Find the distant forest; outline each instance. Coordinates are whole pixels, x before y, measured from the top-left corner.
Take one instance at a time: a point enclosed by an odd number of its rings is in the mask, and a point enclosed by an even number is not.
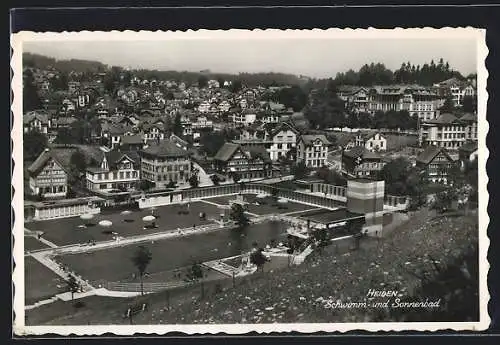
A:
[[[350,70],[344,73],[337,73],[335,80],[336,84],[341,85],[351,85],[364,86],[381,85],[394,83],[403,84],[417,84],[425,86],[430,86],[434,84],[454,77],[460,80],[466,79],[461,73],[451,68],[448,62],[446,62],[441,58],[437,64],[432,60],[428,63],[426,63],[421,66],[412,64],[409,62],[403,63],[399,69],[392,71],[380,63],[365,64],[358,71]],[[466,77],[473,77],[472,74]]]
[[[212,73],[208,71],[193,72],[187,71],[164,71],[140,69],[138,70],[131,70],[132,74],[138,78],[150,80],[154,79],[159,80],[174,80],[191,84],[195,83],[199,81],[200,76],[221,81],[239,81],[248,86],[255,86],[259,85],[268,86],[295,85],[301,85],[305,81],[296,75],[281,73],[242,73],[238,74],[218,73]],[[116,70],[123,70],[124,68],[116,66],[109,66],[99,62],[76,59],[64,60],[59,60],[37,54],[27,53],[23,53],[23,63],[25,67],[32,67],[46,70],[53,69],[66,74],[72,71],[78,73],[90,73],[109,72],[112,68]]]
[[[295,75],[282,73],[242,73],[238,74],[214,73],[207,71],[194,72],[186,71],[170,71],[148,70],[144,69],[131,71],[133,75],[141,79],[171,80],[182,81],[190,85],[199,81],[201,77],[223,81],[236,81],[250,87],[259,85],[266,86],[278,86],[293,85],[300,86],[307,92],[313,89],[324,89],[328,83],[333,81],[337,85],[354,85],[361,86],[384,85],[398,83],[405,84],[412,83],[427,86],[454,77],[462,80],[466,78],[459,72],[451,68],[448,62],[441,59],[436,63],[431,61],[422,65],[415,65],[408,62],[402,63],[401,67],[394,71],[387,68],[381,63],[364,64],[357,72],[351,69],[346,72],[337,73],[336,78],[321,79],[303,78]],[[42,69],[53,69],[66,74],[72,71],[82,74],[108,72],[112,69],[117,70],[123,70],[123,67],[109,66],[99,62],[76,59],[64,60],[58,60],[37,54],[23,53],[23,60],[24,66]]]

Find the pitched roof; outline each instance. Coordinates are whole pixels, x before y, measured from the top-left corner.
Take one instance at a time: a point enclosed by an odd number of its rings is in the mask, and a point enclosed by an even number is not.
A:
[[[347,151],[344,151],[343,155],[352,158],[356,158],[360,157],[363,159],[381,159],[381,156],[375,152],[370,152],[369,150],[362,146],[357,146]]]
[[[384,137],[379,131],[375,130],[370,130],[368,131],[359,131],[357,134],[363,138],[365,140],[367,140],[373,137],[374,135],[379,134],[383,137]]]
[[[28,124],[33,121],[33,120],[38,119],[41,123],[48,124],[49,119],[48,114],[45,114],[37,112],[31,112],[29,113],[24,115],[23,118],[23,124]]]
[[[445,153],[446,156],[451,160],[451,159],[444,149],[434,146],[429,146],[422,152],[417,156],[416,161],[419,163],[428,164],[441,152]]]
[[[44,167],[47,162],[52,159],[61,166],[61,168],[67,172],[69,171],[71,157],[73,153],[77,152],[77,148],[70,147],[68,148],[57,148],[45,149],[37,158],[28,168],[28,172],[35,175],[39,173]]]
[[[459,148],[459,151],[471,153],[477,151],[478,149],[478,143],[476,142],[470,142],[463,145]]]
[[[471,113],[467,113],[465,114],[459,118],[459,120],[464,121],[477,121],[477,116]]]
[[[440,124],[450,124],[457,121],[458,119],[457,117],[452,114],[448,113],[444,113],[435,119],[427,121],[427,123]]]
[[[271,131],[271,136],[273,136],[280,132],[282,129],[283,131],[283,127],[288,127],[284,129],[287,130],[289,130],[288,129],[292,131],[296,134],[300,133],[299,132],[291,123],[287,122],[282,122]]]
[[[73,123],[78,120],[74,117],[60,117],[55,120],[58,126],[61,125],[69,125]]]
[[[143,144],[143,140],[142,135],[138,134],[134,134],[136,135],[126,135],[122,137],[121,142],[123,144]]]
[[[251,159],[255,159],[260,158],[264,161],[266,162],[270,162],[271,160],[269,155],[267,151],[262,147],[249,147],[244,150],[245,154]]]
[[[307,135],[303,135],[302,134],[301,139],[306,145],[310,145],[317,140],[319,140],[325,145],[329,145],[331,144],[327,139],[325,135],[321,134],[316,135],[308,134]]]
[[[336,133],[332,134],[336,137],[336,142],[338,146],[345,146],[355,138],[355,134],[351,133]]]
[[[169,140],[162,140],[158,142],[153,142],[147,147],[140,151],[145,154],[163,157],[184,157],[188,156],[188,152],[179,147],[173,142]]]
[[[229,160],[240,147],[239,145],[234,143],[226,142],[219,150],[215,156],[214,159],[216,160],[225,161]]]

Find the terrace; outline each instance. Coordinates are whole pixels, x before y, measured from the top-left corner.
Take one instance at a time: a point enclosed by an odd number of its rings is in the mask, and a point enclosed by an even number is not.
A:
[[[43,231],[43,238],[58,245],[64,245],[82,243],[87,243],[90,241],[100,241],[111,240],[114,236],[126,237],[153,233],[181,228],[204,225],[214,223],[211,219],[215,219],[220,212],[217,206],[201,202],[193,202],[189,204],[189,214],[181,213],[187,205],[174,205],[162,206],[155,208],[154,213],[156,217],[156,228],[152,228],[144,229],[144,223],[141,218],[151,214],[151,209],[138,210],[134,211],[127,215],[123,215],[120,213],[98,214],[91,221],[92,225],[85,225],[86,222],[78,217],[39,221],[26,224],[26,227],[33,231]],[[112,226],[104,228],[96,224],[103,220],[108,220],[112,222]],[[207,216],[206,219],[200,219],[199,214],[204,212]]]

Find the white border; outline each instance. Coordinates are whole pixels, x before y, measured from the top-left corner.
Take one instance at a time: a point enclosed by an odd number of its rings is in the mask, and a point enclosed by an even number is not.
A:
[[[458,28],[375,29],[279,30],[272,29],[260,30],[211,30],[154,32],[140,31],[83,32],[45,33],[22,32],[11,35],[11,46],[13,50],[11,65],[13,71],[12,88],[14,98],[12,106],[14,117],[12,132],[13,147],[12,155],[15,162],[12,181],[15,191],[12,202],[16,214],[13,230],[15,240],[13,255],[16,265],[12,277],[17,292],[24,292],[24,235],[22,122],[22,54],[23,42],[34,41],[132,41],[195,40],[225,40],[328,39],[393,39],[403,37],[409,39],[477,39],[478,130],[479,162],[479,234],[480,322],[380,323],[330,323],[246,324],[186,325],[120,325],[98,326],[25,326],[24,293],[14,293],[13,302],[14,319],[13,332],[17,335],[39,335],[49,333],[63,335],[99,335],[110,332],[119,335],[131,335],[135,333],[158,334],[165,334],[169,332],[183,332],[187,334],[243,334],[254,331],[261,333],[297,331],[303,333],[348,331],[353,330],[380,331],[398,331],[405,330],[434,331],[446,329],[461,330],[485,330],[490,324],[487,306],[490,297],[487,286],[487,275],[489,268],[487,257],[489,242],[487,235],[487,228],[489,221],[487,210],[489,195],[487,189],[488,176],[486,170],[486,164],[489,154],[486,144],[486,137],[489,127],[486,117],[487,94],[486,85],[488,74],[485,63],[488,52],[485,39],[486,29]]]

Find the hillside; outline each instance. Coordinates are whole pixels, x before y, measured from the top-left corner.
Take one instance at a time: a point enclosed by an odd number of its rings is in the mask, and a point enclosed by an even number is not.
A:
[[[221,79],[230,81],[241,80],[243,84],[252,87],[263,85],[299,85],[305,82],[304,80],[295,75],[290,74],[270,72],[266,73],[243,73],[237,74],[202,72],[163,70],[150,70],[142,69],[140,70],[133,70],[132,73],[139,78],[144,79],[171,80],[176,80],[183,81],[189,84],[197,82],[199,77],[203,75],[210,79]],[[79,73],[89,72],[94,73],[105,71],[110,67],[100,62],[76,59],[64,60],[59,60],[41,55],[29,53],[23,53],[23,65],[29,67],[33,67],[44,70],[50,69],[54,69],[60,72],[67,73],[73,71]]]
[[[91,72],[92,73],[103,72],[108,68],[105,64],[95,61],[82,60],[78,59],[62,60],[56,60],[56,59],[37,54],[27,53],[23,53],[23,65],[27,67],[32,67],[44,70],[50,69],[54,69],[60,72],[67,73],[73,71],[79,73]]]

